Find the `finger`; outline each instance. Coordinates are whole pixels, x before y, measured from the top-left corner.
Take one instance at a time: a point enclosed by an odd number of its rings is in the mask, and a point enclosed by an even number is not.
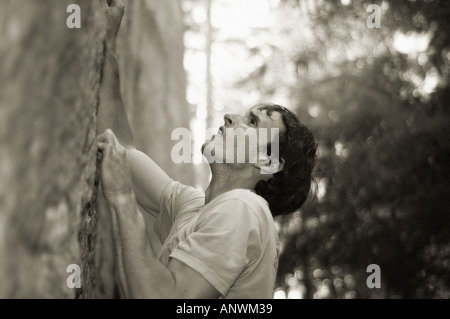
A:
[[[116,147],[117,141],[117,139],[115,135],[112,130],[108,129],[107,129],[105,137],[106,137],[106,141],[115,147]]]
[[[97,137],[97,142],[104,143],[109,143],[108,136],[106,135],[100,135],[98,136]]]
[[[97,140],[100,142],[114,144],[115,142],[115,136],[112,130],[110,129],[106,129],[105,132],[97,136]]]
[[[109,133],[110,129],[106,129],[105,131],[97,136],[97,138],[103,138],[105,135]]]
[[[112,147],[110,144],[106,143],[99,142],[98,145],[98,149],[102,152],[103,156],[103,158],[107,155],[111,153]]]
[[[108,157],[115,157],[120,154],[117,150],[114,144],[98,142],[98,150],[100,150],[102,152],[103,158]]]
[[[105,142],[106,136],[105,138],[105,133],[104,133],[97,135],[96,138],[98,142]]]
[[[101,142],[98,142],[97,145],[99,150],[103,151],[109,146],[110,146],[109,144]]]

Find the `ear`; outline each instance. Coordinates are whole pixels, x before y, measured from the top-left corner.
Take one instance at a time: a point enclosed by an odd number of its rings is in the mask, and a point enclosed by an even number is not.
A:
[[[285,161],[284,160],[283,158],[280,158],[280,160],[276,159],[271,160],[268,164],[268,170],[272,172],[273,172],[273,174],[277,173],[283,170]]]
[[[285,162],[283,158],[280,158],[280,160],[278,164],[278,171],[276,172],[279,172],[283,170]]]
[[[283,170],[285,161],[282,157],[280,160],[276,159],[269,160],[267,157],[263,157],[258,160],[258,163],[254,164],[254,167],[259,168],[261,173],[261,174],[272,175],[279,172]]]

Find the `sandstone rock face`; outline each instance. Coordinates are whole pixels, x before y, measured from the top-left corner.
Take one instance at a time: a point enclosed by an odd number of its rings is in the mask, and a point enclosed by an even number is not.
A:
[[[99,174],[95,139],[96,115],[102,66],[106,19],[102,0],[39,0],[3,0],[0,16],[0,174],[0,298],[117,298],[109,214],[98,197]],[[167,148],[168,122],[173,120],[176,126],[188,125],[184,93],[185,87],[182,60],[182,32],[179,1],[129,1],[120,41],[119,52],[124,100],[129,110],[133,129],[139,144],[145,152],[157,154],[161,147]],[[68,4],[77,3],[81,9],[81,29],[69,29],[66,24]],[[81,267],[81,288],[69,288],[67,267],[73,263]],[[171,175],[186,182],[190,181],[189,175],[180,173],[184,171],[168,162],[166,168]],[[149,126],[145,124],[155,117],[159,118]],[[165,152],[170,157],[170,149]],[[166,162],[162,156],[160,162]]]

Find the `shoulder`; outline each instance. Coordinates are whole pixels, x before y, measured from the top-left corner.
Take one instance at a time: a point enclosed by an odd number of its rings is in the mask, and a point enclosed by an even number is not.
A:
[[[198,205],[204,204],[205,195],[203,191],[191,186],[183,184],[175,180],[171,179],[166,185],[163,190],[162,197],[167,199],[171,199],[181,204],[188,202],[193,204],[194,202]]]
[[[248,230],[255,229],[259,231],[263,229],[271,228],[271,224],[273,224],[273,219],[267,202],[260,196],[250,190],[242,189],[235,189],[224,194],[214,201],[209,203],[205,208],[203,216],[205,220],[220,222],[223,225],[231,225],[234,229],[239,228],[244,228]]]
[[[197,211],[204,205],[204,193],[201,191],[191,186],[185,185],[177,181],[171,180],[164,186],[159,202],[159,214],[161,221],[165,215],[169,222],[169,229],[176,220],[192,212]]]
[[[244,213],[248,214],[253,215],[260,218],[269,216],[271,217],[269,206],[266,200],[252,191],[245,189],[235,189],[224,194],[216,204],[217,207],[223,207],[234,208],[230,210],[236,213]]]
[[[201,190],[189,185],[184,184],[178,181],[171,179],[170,178],[170,181],[166,184],[165,189],[166,192],[185,193],[189,193],[197,197],[204,197],[204,192]]]

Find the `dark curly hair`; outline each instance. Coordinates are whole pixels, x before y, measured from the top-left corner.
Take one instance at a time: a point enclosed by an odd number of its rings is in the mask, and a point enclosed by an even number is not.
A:
[[[317,144],[312,134],[307,127],[301,124],[296,114],[284,107],[276,104],[262,104],[258,105],[259,109],[266,110],[268,115],[275,111],[281,113],[286,130],[279,138],[279,155],[284,161],[284,166],[282,170],[274,174],[273,177],[266,181],[262,180],[257,183],[255,187],[256,193],[264,198],[268,203],[273,216],[281,215],[291,213],[299,209],[304,203],[309,196],[314,179],[312,174],[317,158]]]

